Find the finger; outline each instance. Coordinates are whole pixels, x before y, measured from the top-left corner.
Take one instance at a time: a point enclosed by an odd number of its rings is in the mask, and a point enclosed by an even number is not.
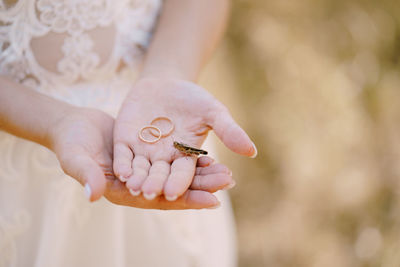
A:
[[[164,187],[164,194],[167,200],[172,201],[176,199],[186,191],[190,185],[194,176],[196,163],[197,158],[193,157],[180,157],[182,158],[175,159],[171,166],[171,173],[168,178]]]
[[[236,184],[230,175],[222,173],[217,173],[219,174],[200,175],[196,175],[193,180],[192,185],[191,183],[190,189],[195,190],[199,190],[206,191],[211,193],[215,192],[219,190],[227,190],[233,188]]]
[[[90,157],[87,155],[79,155],[60,161],[64,171],[69,175],[79,181],[83,185],[85,185],[85,195],[90,201],[94,201],[99,199],[104,194],[106,187],[106,179],[102,170],[98,164]]]
[[[232,171],[226,166],[222,164],[218,163],[217,164],[213,164],[209,166],[205,167],[197,167],[196,170],[195,174],[198,175],[206,175],[211,174],[222,173],[229,174],[230,176],[232,175]]]
[[[171,202],[162,197],[158,202],[159,206],[161,206],[161,209],[202,209],[207,208],[212,209],[220,207],[220,203],[216,197],[212,194],[208,192],[195,190],[188,190],[180,197],[175,201]]]
[[[141,192],[141,187],[144,181],[147,177],[151,166],[149,160],[145,157],[140,155],[136,155],[133,160],[132,163],[133,174],[129,178],[126,184],[131,194],[135,196],[139,195]]]
[[[157,196],[161,194],[164,184],[168,177],[170,172],[170,164],[164,161],[155,161],[152,165],[149,172],[149,175],[145,180],[141,188],[144,197],[149,200],[153,199]]]
[[[114,152],[113,167],[115,175],[123,182],[126,182],[128,177],[131,176],[132,172],[132,165],[133,153],[131,149],[126,144],[119,142],[115,144],[114,145]]]
[[[209,118],[209,122],[215,133],[227,147],[236,153],[254,158],[257,154],[257,150],[254,144],[246,133],[234,120],[231,116],[229,112],[226,108],[221,108],[218,112],[214,112],[210,113]]]
[[[214,161],[214,159],[208,156],[202,156],[198,158],[197,163],[197,167],[205,167],[211,165]]]
[[[117,180],[109,181],[108,189],[105,194],[106,198],[113,203],[118,205],[129,206],[138,208],[149,209],[176,210],[189,209],[198,209],[209,208],[211,209],[219,207],[220,204],[217,198],[212,194],[208,192],[195,190],[188,190],[179,198],[173,202],[166,200],[164,196],[159,196],[152,200],[145,199],[143,195],[137,196],[132,196],[129,192],[124,184]]]

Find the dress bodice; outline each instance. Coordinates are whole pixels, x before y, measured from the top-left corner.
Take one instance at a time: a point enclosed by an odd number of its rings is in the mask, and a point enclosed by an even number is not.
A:
[[[0,0],[0,75],[6,75],[21,83],[47,93],[55,88],[59,89],[66,85],[72,85],[80,81],[90,81],[111,76],[126,66],[131,69],[136,67],[141,61],[144,49],[147,45],[161,5],[162,0],[18,0]],[[48,58],[52,58],[54,62],[49,62]],[[103,43],[106,47],[100,48]]]
[[[235,245],[233,217],[226,192],[216,192],[223,205],[220,209],[197,211],[150,211],[112,205],[103,199],[91,204],[85,198],[81,186],[63,173],[54,154],[41,146],[0,131],[0,267],[107,266],[208,266],[228,267],[235,266]],[[149,39],[161,5],[162,0],[0,0],[0,75],[5,75],[33,89],[75,105],[96,108],[115,116],[124,97],[131,87],[137,68]]]

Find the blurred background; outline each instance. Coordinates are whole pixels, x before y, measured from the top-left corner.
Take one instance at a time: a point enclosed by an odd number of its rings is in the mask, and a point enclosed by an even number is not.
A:
[[[255,142],[258,148],[258,158],[249,159],[235,155],[219,144],[220,160],[232,168],[237,185],[231,192],[237,224],[240,266],[262,266],[293,267],[312,266],[335,267],[400,266],[400,21],[400,3],[396,0],[367,1],[329,0],[235,0],[233,4],[231,19],[224,41],[203,75],[202,83],[230,108],[233,115]]]

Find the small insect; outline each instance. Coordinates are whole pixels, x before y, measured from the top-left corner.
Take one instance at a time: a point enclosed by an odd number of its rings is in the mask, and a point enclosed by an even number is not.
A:
[[[175,140],[173,144],[175,148],[184,153],[188,155],[194,154],[195,155],[207,155],[208,153],[207,151],[191,147],[183,143],[177,142]]]

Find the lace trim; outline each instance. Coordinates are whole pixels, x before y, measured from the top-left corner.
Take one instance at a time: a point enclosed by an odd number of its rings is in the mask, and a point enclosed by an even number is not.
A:
[[[71,36],[76,36],[81,34],[85,31],[93,29],[98,26],[108,26],[113,20],[115,13],[118,9],[117,5],[111,3],[116,2],[121,5],[124,1],[97,0],[85,1],[78,1],[48,0],[38,0],[36,6],[40,12],[40,21],[55,32],[60,33],[68,32]]]
[[[17,81],[33,87],[47,88],[51,90],[59,85],[65,85],[72,84],[79,79],[90,81],[99,77],[109,76],[115,74],[121,61],[133,69],[140,63],[144,48],[148,45],[152,29],[155,23],[162,0],[93,0],[89,1],[67,0],[19,0],[14,5],[8,6],[4,1],[0,0],[0,74],[11,76]],[[57,73],[49,71],[39,65],[35,58],[30,46],[31,38],[44,36],[52,32],[68,34],[61,48],[64,57],[57,63]],[[115,44],[110,58],[103,66],[99,66],[100,62],[99,56],[93,50],[93,41],[87,31],[100,27],[105,27],[115,24],[116,32]]]

